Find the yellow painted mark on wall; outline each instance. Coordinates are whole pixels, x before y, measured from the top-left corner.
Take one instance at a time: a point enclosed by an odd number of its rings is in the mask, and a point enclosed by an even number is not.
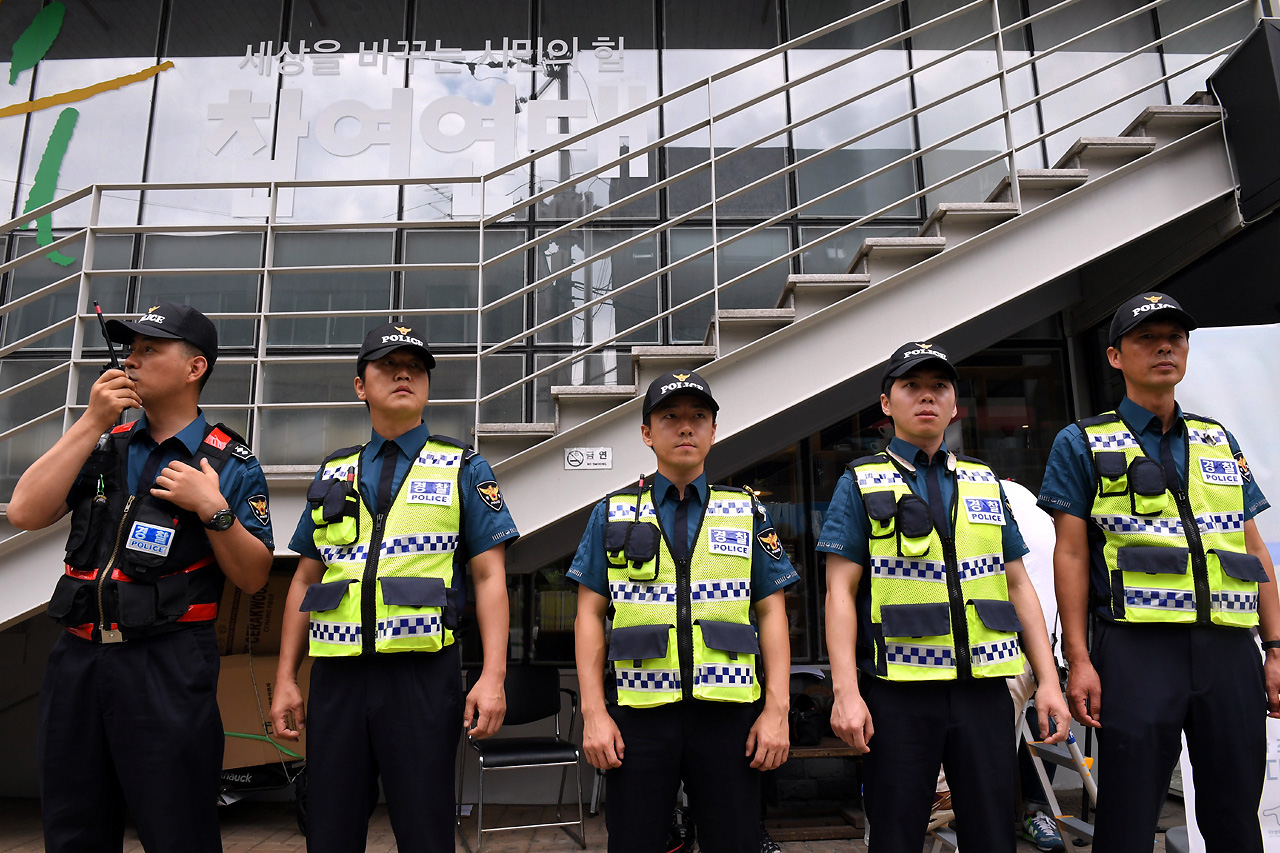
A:
[[[97,83],[90,86],[0,108],[0,118],[34,112],[55,106],[81,101],[100,93],[122,87],[149,79],[157,74],[175,66],[171,60],[136,73]]]

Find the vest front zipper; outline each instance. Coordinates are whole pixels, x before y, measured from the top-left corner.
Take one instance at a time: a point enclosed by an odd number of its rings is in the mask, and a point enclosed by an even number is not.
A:
[[[1211,593],[1208,579],[1207,564],[1203,544],[1197,522],[1186,491],[1180,488],[1171,490],[1179,513],[1189,548],[1197,617],[1196,621],[1200,624],[1211,624]]]
[[[108,630],[105,621],[105,611],[103,605],[103,591],[106,579],[110,576],[116,559],[119,554],[122,538],[125,530],[131,520],[131,512],[135,497],[131,494],[126,502],[111,554],[106,564],[100,571],[97,590],[97,599],[99,616],[100,642],[105,643],[115,643],[123,641],[123,634],[118,630]]]
[[[381,512],[376,515],[362,582],[361,596],[362,654],[371,654],[375,653],[376,625],[376,578],[387,513]]]

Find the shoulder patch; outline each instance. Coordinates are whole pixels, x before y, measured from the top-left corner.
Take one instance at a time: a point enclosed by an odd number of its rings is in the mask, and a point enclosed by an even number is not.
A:
[[[497,482],[493,480],[487,480],[476,484],[476,489],[477,493],[486,506],[496,512],[500,511],[503,507],[504,501]]]
[[[1184,421],[1189,420],[1196,420],[1216,425],[1222,427],[1221,422],[1213,418],[1208,417],[1183,411],[1183,417]]]
[[[884,463],[889,461],[888,457],[882,453],[878,453],[857,458],[849,463],[846,467],[852,473],[856,467],[866,464],[877,463]]]
[[[955,454],[957,460],[967,462],[967,463],[983,465],[989,467],[984,461],[975,457],[972,457],[960,454]]]
[[[330,454],[322,461],[321,466],[322,467],[329,462],[335,459],[347,456],[360,451],[363,449],[363,445],[357,445],[338,449]]]
[[[1078,420],[1077,425],[1083,429],[1087,427],[1122,421],[1117,411],[1112,411],[1091,417]]]
[[[247,461],[255,457],[252,451],[246,444],[241,443],[237,443],[232,446],[232,454],[241,459]]]
[[[268,498],[266,494],[256,494],[246,498],[246,503],[255,519],[265,526],[270,526],[270,516],[268,504]]]
[[[757,539],[759,543],[764,550],[773,560],[778,561],[782,560],[783,552],[778,535],[772,526],[761,531],[757,535]]]
[[[117,434],[129,431],[133,429],[137,422],[136,420],[115,426],[110,430],[110,434]]]
[[[1245,482],[1251,482],[1251,472],[1243,451],[1234,454],[1235,459],[1241,476]]]

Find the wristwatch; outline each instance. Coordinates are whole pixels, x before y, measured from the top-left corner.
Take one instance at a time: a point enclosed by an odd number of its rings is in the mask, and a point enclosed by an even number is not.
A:
[[[206,528],[213,531],[224,531],[229,529],[235,522],[235,514],[228,508],[224,508],[214,513],[211,519],[203,523]]]

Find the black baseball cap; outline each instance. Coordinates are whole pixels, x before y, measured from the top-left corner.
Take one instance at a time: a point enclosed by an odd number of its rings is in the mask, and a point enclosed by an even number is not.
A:
[[[428,347],[424,335],[409,325],[392,323],[377,327],[367,334],[358,355],[357,365],[369,360],[375,360],[397,349],[407,347],[420,351],[427,369],[432,369],[436,362]]]
[[[137,334],[157,338],[180,339],[189,342],[205,355],[210,367],[216,362],[218,351],[218,336],[215,324],[201,312],[191,306],[162,301],[148,307],[145,313],[136,321],[109,320],[106,324],[107,334],[112,341],[129,345]]]
[[[646,418],[656,406],[671,397],[683,394],[694,395],[705,400],[713,412],[718,412],[719,406],[712,394],[709,383],[695,372],[689,371],[677,371],[666,373],[658,377],[650,384],[645,397],[642,413]]]
[[[892,379],[899,377],[927,362],[936,361],[950,377],[953,383],[957,383],[960,378],[945,349],[939,345],[928,342],[908,342],[899,347],[889,359],[882,381],[882,388],[888,385]]]
[[[1122,304],[1114,314],[1110,329],[1109,344],[1114,347],[1123,336],[1141,323],[1151,319],[1167,320],[1181,323],[1188,332],[1198,327],[1193,317],[1182,308],[1178,302],[1165,294],[1157,292],[1148,292],[1135,297]]]

